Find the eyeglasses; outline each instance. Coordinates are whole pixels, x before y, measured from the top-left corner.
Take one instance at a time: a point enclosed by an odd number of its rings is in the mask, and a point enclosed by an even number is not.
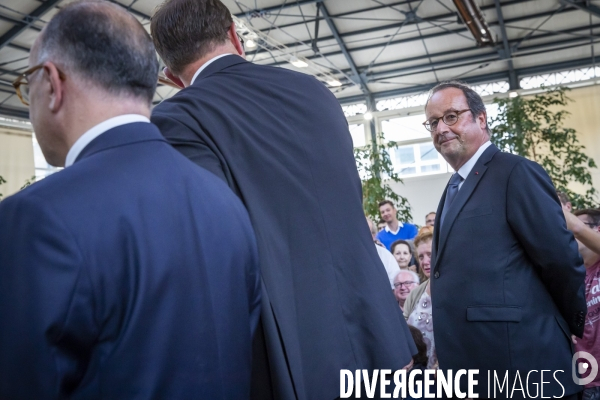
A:
[[[441,117],[426,121],[423,124],[426,129],[431,132],[436,131],[438,126],[440,118],[448,127],[454,125],[458,120],[461,114],[472,110],[468,109],[457,111],[450,111],[445,114]]]
[[[30,99],[29,87],[28,76],[40,69],[43,68],[43,64],[39,64],[27,70],[21,74],[14,80],[12,84],[15,89],[17,95],[21,101],[24,105],[29,106],[29,97]],[[64,80],[66,78],[64,74],[57,68],[60,79]]]
[[[245,42],[244,41],[244,40],[241,35],[237,34],[238,38],[242,45],[243,47]]]
[[[594,228],[598,226],[598,224],[591,223],[587,222],[582,222],[586,225],[593,229]]]
[[[411,285],[417,283],[413,281],[407,281],[405,282],[398,282],[394,283],[394,287],[396,288],[402,286],[404,286],[408,288]]]

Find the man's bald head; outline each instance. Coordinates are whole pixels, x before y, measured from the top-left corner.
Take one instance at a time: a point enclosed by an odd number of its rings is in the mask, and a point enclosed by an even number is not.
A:
[[[110,94],[141,98],[150,104],[152,100],[156,86],[158,71],[158,64],[152,40],[139,22],[132,16],[119,6],[103,1],[91,1],[87,0],[70,4],[61,9],[47,25],[37,39],[30,56],[32,65],[51,61],[61,68],[67,76],[74,76],[83,81],[106,91]]]

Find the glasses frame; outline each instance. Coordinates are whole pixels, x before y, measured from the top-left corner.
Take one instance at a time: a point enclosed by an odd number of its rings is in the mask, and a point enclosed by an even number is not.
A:
[[[457,123],[460,117],[460,115],[468,111],[472,111],[470,108],[468,109],[461,110],[455,111],[457,110],[448,111],[442,116],[434,119],[431,121],[428,120],[422,123],[426,130],[430,132],[431,132],[435,131],[430,127],[432,123],[440,120],[441,119],[447,126],[451,126]],[[450,124],[445,120],[446,116],[452,114],[456,114],[457,118],[456,122]]]
[[[416,282],[414,281],[407,281],[403,282],[400,282],[394,283],[394,288],[398,288],[399,287],[404,286],[408,288],[409,285],[416,284]]]
[[[29,106],[29,102],[24,98],[20,87],[24,84],[29,84],[28,79],[27,81],[28,76],[40,69],[44,67],[44,62],[28,69],[17,77],[12,83],[12,87],[13,86],[17,95],[20,100],[24,105]],[[58,73],[61,80],[63,80],[67,77],[57,68]]]

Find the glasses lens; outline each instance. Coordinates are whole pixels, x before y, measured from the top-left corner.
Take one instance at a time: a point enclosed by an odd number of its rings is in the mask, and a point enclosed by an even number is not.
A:
[[[456,123],[458,119],[458,115],[455,113],[449,113],[445,115],[443,119],[445,124],[450,125],[452,125]]]
[[[437,128],[439,120],[437,118],[436,120],[429,122],[430,131],[435,131]]]
[[[23,82],[20,86],[19,88],[21,93],[21,95],[24,101],[29,104],[30,96],[29,90],[29,86],[27,82]]]

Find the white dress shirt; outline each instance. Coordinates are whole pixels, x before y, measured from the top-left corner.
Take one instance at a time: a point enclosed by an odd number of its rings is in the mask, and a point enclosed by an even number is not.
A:
[[[197,70],[192,79],[190,83],[190,85],[192,85],[201,72],[212,63],[220,58],[221,58],[228,55],[233,55],[233,53],[225,53],[227,54],[222,54],[215,57],[214,57],[205,63]]]
[[[108,119],[93,127],[86,132],[80,137],[77,140],[70,149],[67,155],[65,163],[65,168],[71,166],[85,147],[98,136],[107,131],[118,126],[136,122],[143,122],[150,123],[150,120],[145,116],[137,114],[127,114]]]
[[[465,180],[468,176],[471,171],[483,152],[491,145],[491,141],[488,141],[481,145],[477,152],[456,172],[461,176],[463,180],[459,183],[458,187],[459,191]]]
[[[392,289],[394,289],[393,283],[396,276],[400,271],[399,266],[394,256],[384,247],[375,244],[378,254],[385,268]]]
[[[387,224],[386,225],[384,228],[387,232],[394,234],[392,235],[397,235],[401,228],[402,229],[404,225],[402,222],[398,221],[398,227],[396,231],[394,232],[391,230]]]

